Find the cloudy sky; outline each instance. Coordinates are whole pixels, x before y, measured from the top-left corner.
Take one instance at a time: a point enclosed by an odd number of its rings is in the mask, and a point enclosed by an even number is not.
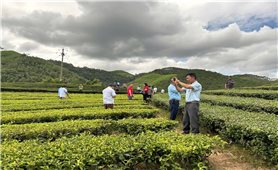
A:
[[[197,68],[215,71],[225,74],[241,74],[248,73],[277,78],[278,59],[277,54],[277,32],[278,26],[277,11],[278,5],[276,1],[272,0],[265,1],[261,0],[244,1],[206,1],[202,0],[170,1],[88,1],[56,0],[39,1],[13,1],[2,1],[2,32],[3,40],[1,46],[8,50],[14,50],[47,59],[60,59],[58,50],[65,47],[67,54],[65,61],[78,66],[84,66],[108,70],[123,70],[133,73],[145,72],[160,68],[171,66],[185,68]]]

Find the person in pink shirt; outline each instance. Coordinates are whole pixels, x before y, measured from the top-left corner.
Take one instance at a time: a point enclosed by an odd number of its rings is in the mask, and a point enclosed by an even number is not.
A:
[[[148,96],[149,87],[147,83],[144,83],[143,94],[143,99],[146,103],[147,102]]]
[[[132,100],[133,96],[133,84],[132,84],[128,86],[127,90],[128,100]]]

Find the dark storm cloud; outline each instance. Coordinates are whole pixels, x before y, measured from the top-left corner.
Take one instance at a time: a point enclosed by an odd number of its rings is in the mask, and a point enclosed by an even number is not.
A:
[[[180,15],[177,11],[177,6],[173,5],[169,7],[162,3],[130,2],[78,2],[83,13],[79,16],[70,16],[63,18],[61,14],[41,11],[36,11],[20,18],[9,18],[8,16],[3,19],[4,26],[9,28],[13,32],[17,34],[44,44],[55,45],[64,45],[72,47],[81,54],[91,57],[103,57],[107,58],[137,56],[148,56],[152,55],[156,56],[162,49],[151,44],[148,44],[149,40],[161,36],[165,36],[180,32],[182,28]]]
[[[72,48],[80,54],[92,58],[124,58],[136,56],[146,57],[150,57],[172,56],[176,57],[193,56],[201,56],[208,53],[216,51],[222,51],[226,48],[238,48],[255,43],[265,39],[265,36],[248,36],[244,38],[240,30],[234,25],[230,29],[209,34],[198,24],[194,23],[195,21],[180,14],[178,6],[172,4],[149,2],[86,2],[82,1],[78,3],[81,10],[82,14],[78,16],[69,16],[65,17],[58,13],[40,11],[36,11],[30,14],[18,18],[6,17],[3,19],[4,26],[8,27],[14,33],[44,44],[55,46],[67,46]],[[271,34],[266,37],[275,40]]]

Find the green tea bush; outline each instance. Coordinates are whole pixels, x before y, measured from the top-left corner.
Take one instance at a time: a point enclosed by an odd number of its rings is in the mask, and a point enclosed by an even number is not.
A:
[[[86,109],[81,109],[77,110],[73,109],[61,110],[54,110],[38,111],[37,113],[29,112],[31,113],[25,112],[23,113],[25,114],[6,114],[1,117],[1,123],[4,124],[20,124],[31,123],[48,122],[52,122],[64,120],[87,119],[112,119],[114,120],[126,118],[139,118],[137,117],[148,118],[155,117],[159,110],[157,109],[122,109],[102,109],[98,108],[92,109],[93,108],[88,108]]]
[[[210,137],[203,135],[183,135],[172,132],[154,133],[148,132],[133,136],[127,135],[107,136],[107,135],[95,137],[88,135],[84,135],[67,138],[64,137],[52,142],[42,142],[37,140],[33,140],[22,142],[14,141],[8,141],[3,143],[2,148],[1,165],[2,169],[135,169],[141,164],[151,167],[155,166],[160,169],[200,169],[204,168],[204,160],[210,153],[213,148],[225,144],[219,137]]]
[[[249,87],[245,87],[242,89],[257,89],[270,90],[278,90],[278,85],[273,85],[271,86],[263,86]]]
[[[216,132],[230,141],[238,143],[248,148],[256,154],[262,156],[266,160],[273,164],[278,165],[278,131],[277,127],[278,123],[278,119],[277,115],[265,113],[266,112],[250,112],[229,107],[223,106],[211,105],[207,103],[202,103],[202,101],[200,105],[201,113],[201,126],[205,127],[214,132]],[[164,108],[169,107],[168,100],[166,95],[158,95],[154,97],[153,102],[156,103]],[[181,111],[185,105],[181,104]]]
[[[209,103],[215,105],[228,106],[233,107],[239,109],[257,112],[265,112],[269,113],[278,114],[278,101],[276,100],[269,100],[253,98],[241,97],[234,97],[226,96],[212,95],[202,94],[201,101],[207,103]]]
[[[256,90],[238,89],[234,89],[230,90],[214,90],[206,91],[202,92],[205,94],[220,95],[233,96],[246,97],[250,97],[261,98],[271,100],[278,100],[278,91],[270,90]]]
[[[238,143],[246,147],[251,149],[254,153],[261,156],[266,160],[273,163],[278,165],[278,131],[277,127],[278,123],[278,119],[277,115],[270,114],[264,113],[243,111],[228,107],[218,106],[206,104],[201,104],[201,124],[205,127],[214,132],[218,132],[222,136],[230,140],[230,141]]]
[[[52,140],[64,136],[69,136],[76,135],[82,133],[87,132],[94,135],[111,134],[116,133],[120,133],[137,134],[148,130],[157,132],[164,130],[171,130],[177,125],[176,121],[167,120],[159,118],[152,118],[150,119],[125,119],[116,121],[112,120],[83,120],[65,121],[46,123],[38,123],[15,125],[4,125],[1,127],[2,133],[2,140],[8,140],[15,139],[21,141],[29,139],[50,139]]]

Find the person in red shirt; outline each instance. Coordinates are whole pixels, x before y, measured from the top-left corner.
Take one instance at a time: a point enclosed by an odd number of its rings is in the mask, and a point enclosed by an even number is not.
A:
[[[145,87],[144,85],[143,92],[143,100],[146,101],[147,101],[148,95],[149,87],[147,83],[144,83]]]
[[[132,100],[133,96],[133,84],[129,85],[131,86],[128,86],[127,90],[128,100]]]

